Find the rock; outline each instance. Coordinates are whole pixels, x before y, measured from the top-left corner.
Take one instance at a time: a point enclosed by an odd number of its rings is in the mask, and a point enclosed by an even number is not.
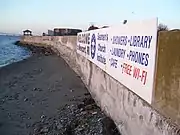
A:
[[[52,88],[50,91],[51,92],[53,92]]]
[[[84,115],[88,113],[84,111],[85,112],[81,112],[81,115]]]
[[[34,129],[35,134],[36,133],[39,132],[39,128],[37,127],[35,128]]]
[[[30,126],[30,124],[26,124],[26,128],[29,128]]]
[[[25,103],[27,100],[28,102],[28,98],[24,98]]]
[[[33,88],[33,91],[36,91],[37,89],[38,88]]]
[[[71,92],[75,91],[71,89],[70,92]]]
[[[42,119],[41,122],[44,123],[45,121],[45,119]]]
[[[42,91],[42,89],[40,88],[38,88],[38,91]]]
[[[85,106],[85,110],[91,110],[95,109],[96,106],[90,104],[90,105]]]
[[[85,98],[83,101],[85,105],[94,104],[95,102],[91,97],[89,98]]]
[[[78,109],[84,108],[85,105],[83,103],[78,105]]]
[[[94,115],[98,113],[96,112],[91,113]]]
[[[90,95],[90,93],[86,93],[83,95],[88,96]]]
[[[99,117],[98,122],[102,120],[102,118],[100,118]]]
[[[2,103],[6,102],[5,101],[5,99],[2,99]]]
[[[61,108],[58,109],[58,114],[52,117],[44,116],[46,115],[41,115],[41,121],[37,122],[33,127],[33,129],[37,127],[39,127],[37,131],[38,132],[34,132],[34,135],[44,134],[51,135],[56,135],[57,133],[61,135],[110,135],[119,135],[116,126],[111,119],[107,118],[95,104],[96,103],[92,102],[94,100],[89,99],[89,102],[85,102],[88,104],[80,103],[76,104],[67,104]]]
[[[45,115],[41,115],[41,117],[39,118],[44,119],[45,117]]]
[[[108,117],[107,117],[102,120],[103,126],[103,134],[106,135],[111,135],[109,134],[117,135],[121,135],[117,129],[117,128],[114,122]]]
[[[14,99],[17,100],[18,100],[19,96],[19,93],[15,93],[13,96]]]
[[[79,128],[76,130],[81,131],[83,130],[83,128]]]
[[[11,116],[11,114],[12,113],[8,112],[8,116]]]
[[[49,53],[47,52],[45,52],[46,57]]]
[[[59,124],[55,127],[59,130],[63,128],[63,125],[59,123]]]
[[[49,128],[45,126],[46,127],[43,127],[40,131],[40,133],[47,133],[49,130]]]
[[[81,107],[80,112],[84,111],[84,108],[82,108]]]
[[[59,120],[62,122],[64,122],[64,120]]]

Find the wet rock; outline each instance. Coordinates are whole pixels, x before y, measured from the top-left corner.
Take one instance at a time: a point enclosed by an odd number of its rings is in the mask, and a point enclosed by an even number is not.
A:
[[[90,93],[86,93],[83,95],[88,96],[90,95]]]
[[[33,91],[36,91],[37,89],[38,88],[33,88]]]
[[[50,92],[53,92],[52,88],[51,90],[50,88]]]
[[[70,92],[74,92],[75,91],[71,89]]]
[[[39,118],[44,119],[45,117],[45,115],[41,115],[41,117]]]
[[[31,125],[30,124],[26,124],[26,128],[29,128]]]
[[[84,103],[82,103],[78,105],[78,109],[84,108],[85,107]]]
[[[38,88],[39,93],[40,91],[44,91],[40,88]]]
[[[36,135],[43,134],[54,135],[58,134],[63,135],[120,135],[115,125],[111,119],[107,118],[105,114],[101,112],[100,108],[97,106],[93,100],[89,99],[91,97],[85,98],[89,101],[84,103],[85,99],[81,103],[69,104],[68,104],[58,110],[58,114],[54,116],[50,117],[44,115],[40,115],[42,120],[32,125],[34,130],[33,133]]]
[[[47,133],[49,130],[49,128],[45,126],[46,127],[43,127],[40,131],[40,133]]]
[[[103,122],[103,135],[120,135],[119,131],[118,131],[116,126],[112,120],[108,117],[106,117],[102,120]]]
[[[34,128],[33,132],[34,130],[34,134],[35,133],[39,132],[39,128]]]
[[[5,101],[5,99],[2,99],[2,103],[6,102]]]
[[[62,122],[64,122],[64,120],[59,120]]]
[[[28,102],[28,98],[24,98],[25,103],[27,100]]]
[[[56,126],[58,130],[62,129],[63,127],[63,125],[59,123],[57,126]]]
[[[95,115],[98,113],[96,112],[91,113],[94,115]]]

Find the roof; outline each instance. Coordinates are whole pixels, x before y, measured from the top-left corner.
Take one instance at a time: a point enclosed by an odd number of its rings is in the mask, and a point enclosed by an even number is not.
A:
[[[27,30],[22,31],[25,32],[31,32],[33,31]]]
[[[104,26],[101,28],[108,28],[110,26]]]
[[[54,30],[80,30],[82,29],[72,28],[54,28]]]
[[[93,25],[89,27],[88,30],[88,31],[91,30],[99,29],[99,28]]]

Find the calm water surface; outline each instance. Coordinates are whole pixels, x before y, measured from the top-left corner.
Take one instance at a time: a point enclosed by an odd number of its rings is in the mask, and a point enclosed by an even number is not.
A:
[[[15,42],[21,39],[19,38],[21,37],[15,36],[4,36],[0,35],[0,67],[5,66],[14,62],[16,62],[24,59],[30,56],[31,54],[31,52],[26,48],[14,45]]]

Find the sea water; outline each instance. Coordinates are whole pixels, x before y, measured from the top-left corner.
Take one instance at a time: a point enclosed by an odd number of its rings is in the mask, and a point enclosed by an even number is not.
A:
[[[16,62],[24,59],[30,56],[31,54],[31,53],[27,48],[18,46],[14,44],[16,41],[20,40],[20,37],[18,36],[12,36],[0,35],[0,67],[5,66],[14,62]]]

